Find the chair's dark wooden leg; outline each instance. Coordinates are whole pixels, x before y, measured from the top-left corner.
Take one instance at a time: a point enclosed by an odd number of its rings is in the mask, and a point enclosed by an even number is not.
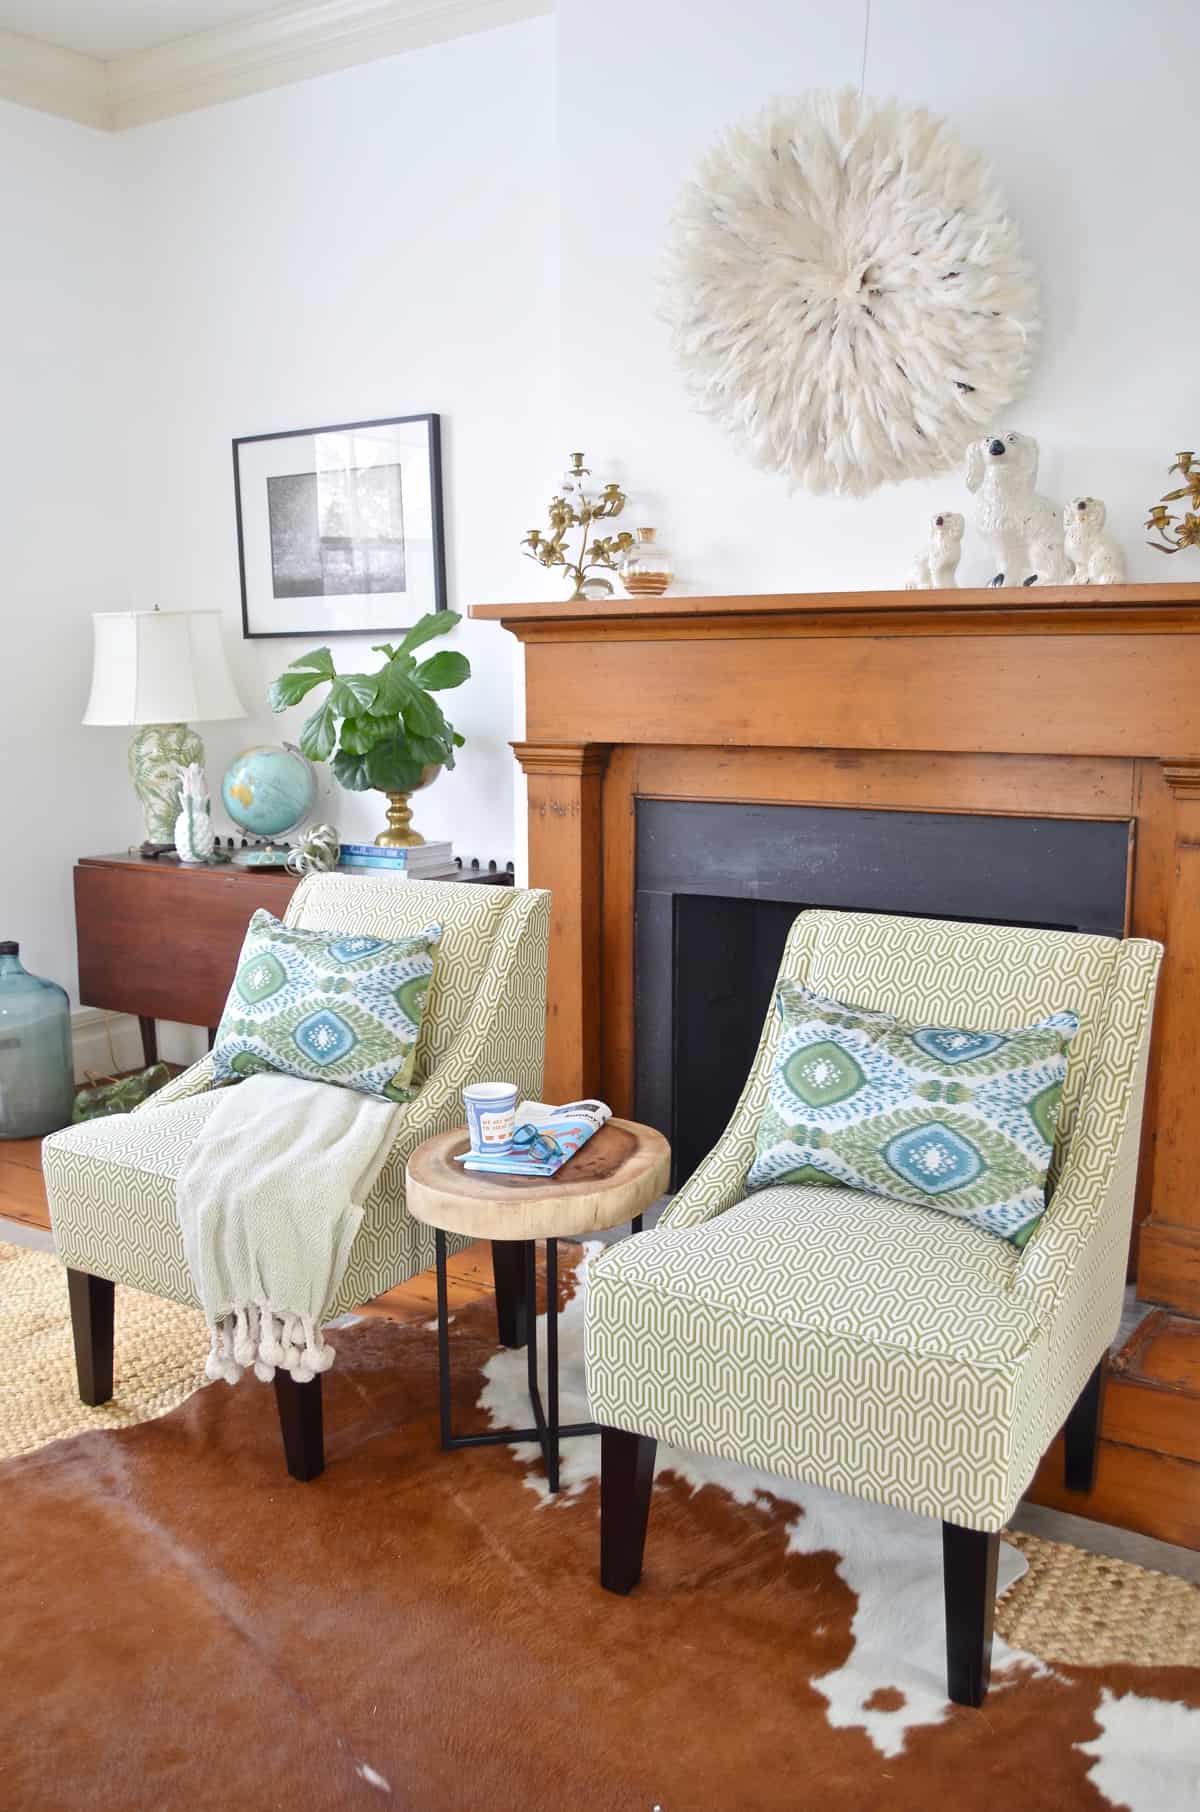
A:
[[[948,1694],[953,1703],[976,1708],[983,1704],[989,1684],[999,1545],[999,1534],[982,1532],[943,1521],[943,1554]]]
[[[148,1067],[158,1062],[156,1021],[153,1017],[139,1016],[139,1023],[143,1052],[144,1066]]]
[[[286,1370],[279,1368],[275,1372],[274,1385],[288,1473],[295,1479],[305,1482],[318,1478],[324,1469],[324,1459],[321,1375],[317,1375],[310,1382],[297,1383]]]
[[[623,1595],[629,1593],[640,1580],[653,1481],[657,1441],[653,1438],[606,1426],[601,1428],[602,1456],[601,1489],[601,1584],[606,1590]]]
[[[1104,1386],[1107,1369],[1107,1359],[1102,1359],[1093,1372],[1068,1416],[1063,1428],[1065,1485],[1069,1491],[1085,1493],[1092,1489],[1095,1474]]]
[[[81,1401],[91,1407],[111,1400],[113,1389],[114,1282],[82,1271],[68,1268],[67,1276],[79,1394]]]
[[[525,1267],[524,1262],[525,1242],[518,1240],[493,1240],[491,1244],[495,1287],[499,1343],[508,1348],[523,1348],[527,1342],[529,1308],[526,1298]]]

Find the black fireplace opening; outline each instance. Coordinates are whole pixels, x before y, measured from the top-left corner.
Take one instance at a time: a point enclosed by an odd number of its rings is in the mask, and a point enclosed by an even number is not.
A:
[[[673,1144],[675,1187],[688,1178],[723,1131],[750,1070],[789,930],[799,910],[814,906],[1123,935],[1125,924],[1131,829],[1129,820],[1087,820],[645,800],[637,808],[635,1044],[637,1116],[662,1130]]]

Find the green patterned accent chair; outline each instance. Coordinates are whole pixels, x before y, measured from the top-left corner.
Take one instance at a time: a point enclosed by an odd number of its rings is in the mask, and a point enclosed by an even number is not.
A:
[[[588,1381],[594,1415],[603,1426],[601,1575],[607,1589],[628,1593],[640,1577],[657,1439],[942,1520],[950,1698],[980,1705],[988,1682],[999,1535],[1058,1430],[1065,1430],[1067,1487],[1087,1491],[1092,1483],[1105,1359],[1120,1318],[1135,1186],[1150,1026],[1161,948],[1151,941],[811,910],[796,918],[779,973],[821,994],[914,1023],[992,1030],[1023,1026],[1063,1009],[1078,1015],[1056,1131],[1048,1208],[1023,1250],[970,1222],[844,1187],[809,1184],[746,1190],[781,1027],[772,1004],[750,1076],[725,1133],[651,1231],[608,1250],[590,1268],[587,1314]]]
[[[284,922],[291,927],[400,939],[439,921],[443,931],[416,1050],[413,1082],[419,1092],[404,1109],[400,1132],[371,1195],[331,1317],[336,1317],[407,1280],[434,1264],[434,1229],[412,1219],[405,1207],[405,1163],[419,1142],[463,1122],[463,1085],[488,1077],[515,1081],[522,1096],[538,1098],[542,1088],[550,895],[543,891],[324,874],[304,880],[293,895]],[[133,1112],[70,1127],[44,1141],[43,1163],[56,1247],[68,1271],[80,1392],[83,1402],[99,1405],[113,1395],[112,1344],[114,1282],[197,1306],[175,1209],[175,1180],[182,1161],[215,1102],[212,1059],[206,1056]],[[323,1467],[320,1378],[299,1385],[280,1369],[275,1382],[289,1470],[295,1477],[314,1478]],[[493,1242],[500,1338],[506,1345],[523,1345],[525,1320],[520,1242]],[[455,1251],[470,1242],[450,1235]]]

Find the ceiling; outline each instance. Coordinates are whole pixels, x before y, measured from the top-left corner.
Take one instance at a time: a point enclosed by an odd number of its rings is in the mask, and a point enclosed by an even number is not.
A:
[[[200,31],[268,13],[278,6],[281,0],[0,0],[0,29],[106,60],[157,46]]]

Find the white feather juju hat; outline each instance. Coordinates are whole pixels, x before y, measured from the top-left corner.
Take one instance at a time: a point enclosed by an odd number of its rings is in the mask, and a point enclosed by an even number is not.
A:
[[[759,466],[781,471],[811,491],[865,494],[887,481],[936,474],[949,468],[1017,395],[1026,377],[1038,326],[1036,289],[1019,237],[981,155],[965,147],[946,123],[925,110],[865,99],[850,90],[778,102],[753,123],[733,128],[703,161],[677,203],[668,250],[662,303],[680,363],[698,404],[735,434]]]

